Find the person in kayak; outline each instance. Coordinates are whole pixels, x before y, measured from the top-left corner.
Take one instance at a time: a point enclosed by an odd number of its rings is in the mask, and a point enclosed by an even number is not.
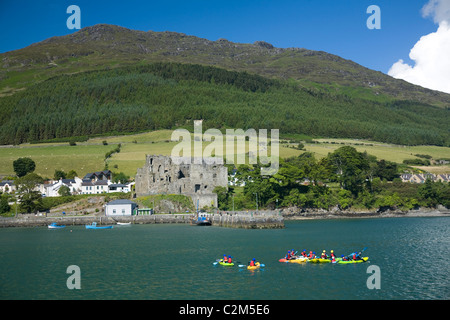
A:
[[[308,256],[305,249],[304,249],[301,254],[304,258],[307,258]]]
[[[232,263],[232,257],[230,256],[228,256],[228,258],[226,262],[230,264]]]
[[[286,260],[290,260],[291,256],[291,253],[289,249],[285,257]]]
[[[248,264],[248,265],[253,267],[254,265],[255,267],[255,258],[253,258]]]
[[[328,257],[325,250],[324,249],[321,255],[321,259],[327,259]]]
[[[315,255],[314,255],[312,251],[310,251],[307,257],[307,258],[312,259],[313,259]]]
[[[355,261],[359,260],[363,260],[361,256],[360,257],[360,253],[361,252],[357,253],[356,252],[352,254],[352,260],[356,260]]]
[[[222,260],[222,262],[227,263],[227,259],[228,261],[227,256],[225,253]]]
[[[347,256],[342,255],[342,257],[341,255],[342,261],[349,261],[349,260]]]
[[[330,257],[333,261],[333,258],[335,260],[336,259],[336,255],[335,255],[333,250],[331,250],[330,253]]]

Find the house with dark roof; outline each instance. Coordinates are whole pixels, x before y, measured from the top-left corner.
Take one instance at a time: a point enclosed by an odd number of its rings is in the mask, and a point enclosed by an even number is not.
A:
[[[105,170],[103,171],[95,172],[91,173],[87,173],[84,177],[83,180],[91,180],[92,182],[102,180],[108,181],[106,180],[112,180],[112,172],[109,170]]]

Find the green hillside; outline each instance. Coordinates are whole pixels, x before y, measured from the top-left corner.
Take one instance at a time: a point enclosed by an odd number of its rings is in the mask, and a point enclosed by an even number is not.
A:
[[[214,66],[234,71],[244,71],[274,79],[291,80],[307,88],[329,92],[355,95],[378,101],[389,99],[402,100],[413,100],[450,109],[450,95],[444,93],[423,88],[364,67],[354,62],[326,52],[309,50],[304,48],[277,48],[264,41],[257,41],[252,44],[236,43],[223,39],[212,41],[181,33],[144,31],[132,30],[118,26],[102,24],[84,28],[70,35],[50,38],[22,49],[0,54],[0,95],[8,95],[57,75],[133,65],[143,65],[156,62],[176,62]]]
[[[418,102],[389,100],[383,102],[352,95],[308,89],[290,81],[271,79],[245,72],[228,71],[220,68],[176,63],[155,63],[147,65],[127,67],[57,76],[29,87],[25,90],[0,98],[0,144],[19,144],[24,142],[121,133],[126,133],[182,127],[193,128],[192,119],[204,119],[203,128],[279,129],[281,133],[305,134],[314,137],[349,138],[364,139],[406,145],[428,145],[449,146],[450,142],[448,127],[449,110]]]

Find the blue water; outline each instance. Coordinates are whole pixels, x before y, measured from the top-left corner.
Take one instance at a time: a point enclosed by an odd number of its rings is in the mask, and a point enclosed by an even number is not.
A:
[[[0,279],[0,299],[149,299],[230,300],[353,299],[450,299],[449,261],[450,255],[450,219],[443,217],[430,218],[405,218],[314,220],[286,222],[286,229],[262,230],[251,230],[181,225],[143,225],[117,226],[109,230],[88,230],[78,225],[59,230],[50,230],[44,227],[0,229],[0,248],[1,266]],[[343,265],[335,264],[295,264],[278,262],[288,249],[335,252],[339,255],[366,248],[363,255],[370,257],[367,263]],[[233,255],[234,260],[246,264],[252,257],[265,264],[265,268],[255,271],[232,267],[214,266],[213,262],[225,254]],[[80,269],[81,289],[68,290],[66,283],[69,276],[66,272],[69,265],[77,265]],[[378,266],[380,271],[380,289],[367,288],[368,267],[372,265]]]

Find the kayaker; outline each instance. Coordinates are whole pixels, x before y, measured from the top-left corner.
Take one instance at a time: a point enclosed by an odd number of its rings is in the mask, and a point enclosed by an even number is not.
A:
[[[228,256],[227,263],[230,263],[231,265],[232,261],[232,257],[230,256]]]
[[[336,255],[335,255],[333,250],[330,251],[330,256],[332,259],[336,259]]]
[[[361,255],[360,257],[360,253],[356,253],[356,252],[352,254],[352,259],[356,261],[357,260],[362,260]]]
[[[228,259],[227,260],[227,256],[225,253],[222,260],[222,262],[226,263]]]
[[[347,256],[342,255],[342,257],[341,255],[342,261],[348,261],[349,260]]]
[[[310,251],[307,257],[307,258],[312,259],[314,258],[313,252],[311,251]]]
[[[324,249],[321,255],[321,259],[327,259],[328,257],[325,250]]]
[[[290,255],[290,251],[289,249],[285,257],[286,260],[290,260],[291,254]]]
[[[303,257],[307,258],[307,254],[305,249],[304,249],[301,254]]]
[[[248,264],[248,265],[253,267],[254,265],[255,267],[255,258],[253,258]]]

